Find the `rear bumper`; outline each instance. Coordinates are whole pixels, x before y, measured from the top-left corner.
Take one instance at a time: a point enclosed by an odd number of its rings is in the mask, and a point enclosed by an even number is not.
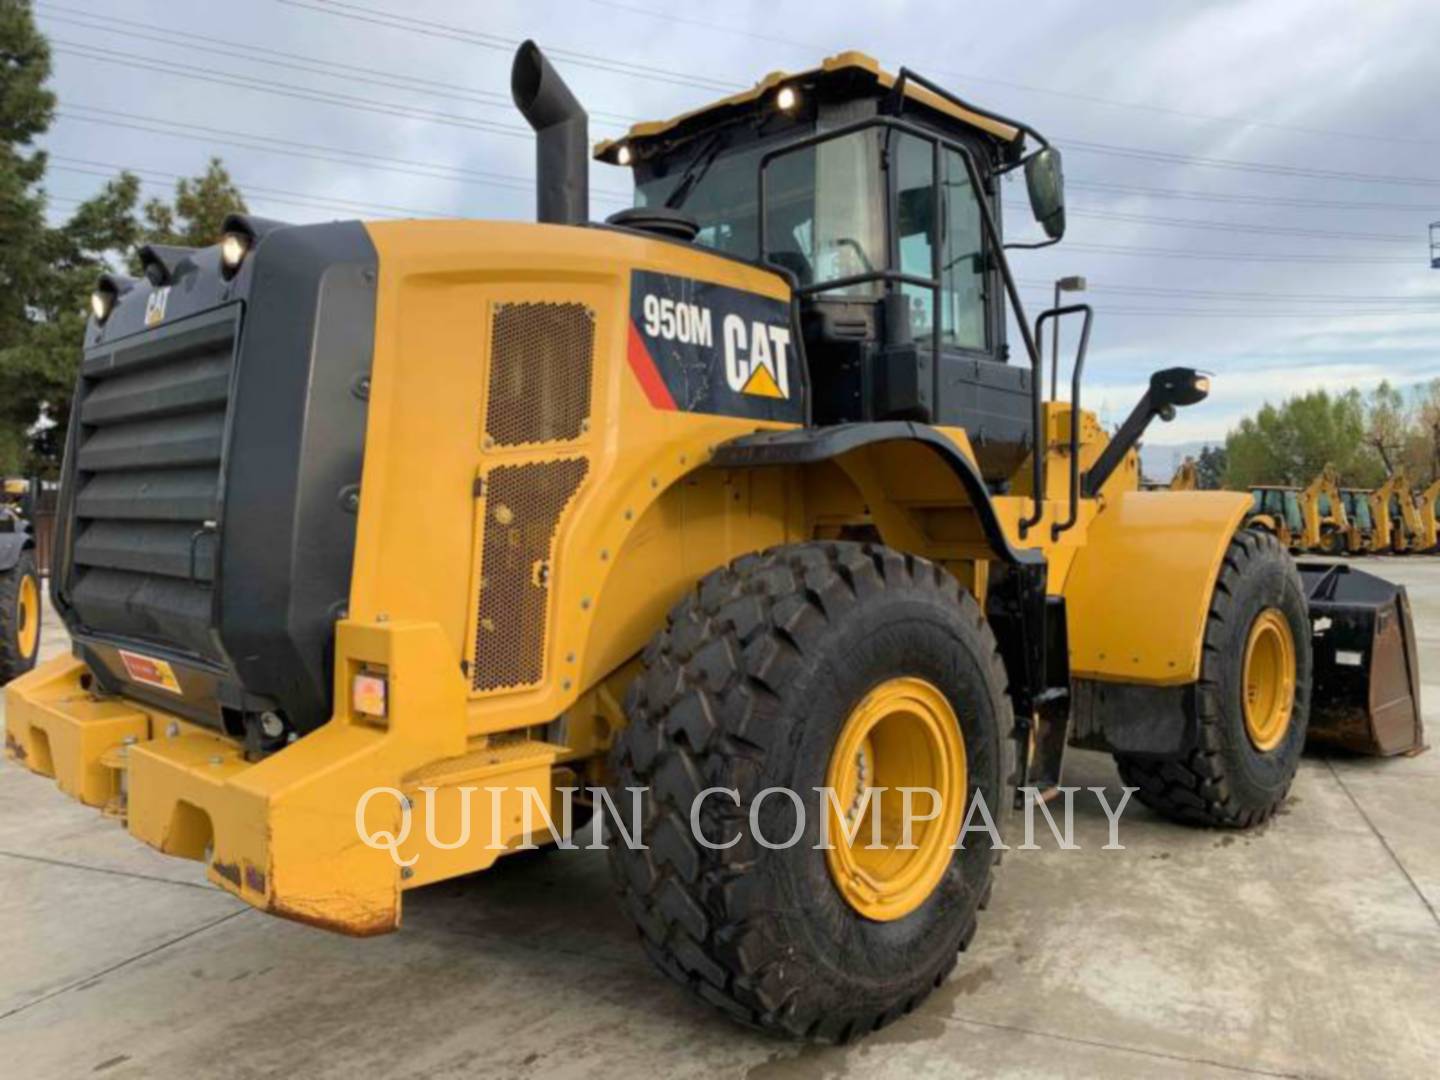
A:
[[[453,661],[453,648],[436,626],[396,622],[379,625],[341,623],[337,635],[337,714],[321,729],[258,762],[246,762],[241,744],[147,704],[91,694],[84,664],[68,657],[51,660],[6,686],[6,756],[34,772],[51,778],[69,796],[125,821],[130,834],[165,853],[205,861],[210,881],[264,911],[353,935],[381,934],[399,926],[402,890],[487,867],[520,839],[523,820],[535,821],[553,805],[552,765],[561,748],[533,741],[467,742],[465,731],[466,686]],[[390,673],[390,715],[378,723],[348,709],[349,676],[362,665]],[[430,842],[461,836],[462,825],[470,827],[471,842],[453,848]],[[365,842],[382,833],[405,838],[392,848]],[[523,804],[535,798],[543,809],[529,817]]]

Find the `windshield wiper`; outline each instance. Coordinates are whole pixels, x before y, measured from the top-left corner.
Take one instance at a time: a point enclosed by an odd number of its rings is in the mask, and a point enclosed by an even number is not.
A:
[[[672,210],[678,210],[704,176],[717,156],[721,147],[721,133],[716,133],[690,161],[676,186],[665,200],[665,207]]]

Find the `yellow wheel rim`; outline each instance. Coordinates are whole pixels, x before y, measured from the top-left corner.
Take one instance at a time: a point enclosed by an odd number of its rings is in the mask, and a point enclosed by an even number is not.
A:
[[[1268,608],[1259,613],[1252,625],[1247,639],[1243,669],[1243,707],[1247,734],[1257,750],[1264,752],[1272,750],[1282,742],[1289,728],[1294,704],[1296,657],[1294,641],[1288,621],[1278,609]]]
[[[827,864],[835,885],[848,904],[861,915],[877,921],[894,921],[914,911],[932,894],[950,864],[963,813],[968,780],[966,752],[958,718],[946,696],[927,680],[900,676],[878,685],[853,709],[842,728],[827,770],[828,801]],[[939,813],[932,797],[923,791],[913,793],[910,843],[904,844],[905,803],[900,788],[927,788],[937,793]]]
[[[28,574],[21,579],[17,609],[17,637],[21,654],[26,658],[33,656],[38,641],[40,622],[40,599],[38,586],[34,577]]]

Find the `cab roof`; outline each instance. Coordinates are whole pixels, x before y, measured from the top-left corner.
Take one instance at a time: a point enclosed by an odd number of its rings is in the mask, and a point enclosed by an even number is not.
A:
[[[593,157],[608,161],[622,143],[681,133],[681,129],[691,126],[702,128],[704,124],[691,124],[698,118],[752,104],[788,83],[838,82],[847,77],[857,80],[862,93],[867,82],[881,91],[893,87],[898,77],[881,67],[876,59],[860,51],[845,51],[824,59],[819,66],[797,72],[775,71],[763,77],[751,88],[667,120],[643,122],[632,125],[624,137],[600,141],[594,148]],[[1016,143],[1023,135],[1019,128],[961,106],[908,80],[905,84],[905,98],[979,130],[1006,144]]]

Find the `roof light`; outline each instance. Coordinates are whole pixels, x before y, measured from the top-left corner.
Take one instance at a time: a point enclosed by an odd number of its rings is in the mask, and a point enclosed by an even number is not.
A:
[[[629,166],[632,162],[632,153],[629,146],[622,144],[618,149],[616,157],[617,163],[621,166]]]
[[[237,232],[230,232],[225,234],[221,242],[221,260],[226,276],[231,276],[238,271],[250,248],[250,238]]]
[[[116,300],[116,294],[112,289],[98,288],[90,295],[90,309],[96,324],[103,324],[111,314]]]
[[[798,105],[799,99],[798,93],[793,86],[785,86],[780,89],[776,97],[776,103],[779,109],[786,112],[790,112]]]

